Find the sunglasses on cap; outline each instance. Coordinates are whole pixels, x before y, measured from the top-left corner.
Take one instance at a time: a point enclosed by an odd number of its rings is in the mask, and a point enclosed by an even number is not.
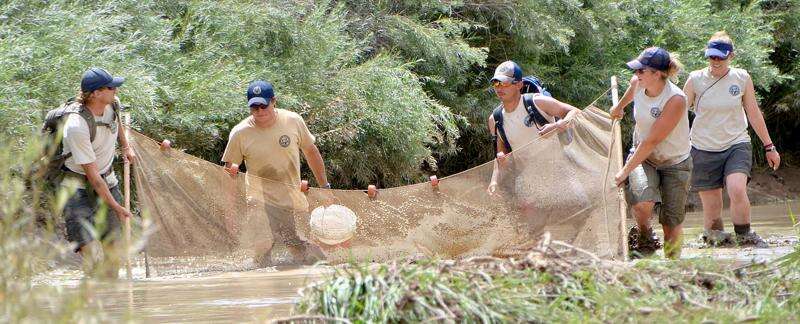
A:
[[[269,105],[257,104],[253,104],[255,105],[251,105],[250,108],[252,110],[256,110],[260,109],[265,110],[269,108]]]
[[[508,82],[504,82],[497,80],[492,80],[491,83],[492,87],[497,88],[503,87],[507,87],[517,83],[517,81]]]

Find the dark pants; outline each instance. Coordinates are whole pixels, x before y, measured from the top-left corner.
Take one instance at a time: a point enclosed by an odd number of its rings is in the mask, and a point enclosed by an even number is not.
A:
[[[98,239],[104,242],[112,242],[116,240],[120,237],[121,229],[121,224],[117,216],[104,202],[100,202],[92,188],[86,189],[77,189],[76,193],[68,200],[64,208],[64,214],[66,225],[68,241],[73,242],[77,244],[75,251],[79,251],[83,246],[94,240]],[[123,199],[118,186],[114,186],[110,191],[115,200],[121,204]]]
[[[270,229],[273,236],[273,246],[276,241],[280,240],[288,247],[294,247],[303,245],[305,243],[297,234],[293,210],[274,206],[266,205],[265,209],[269,220]]]
[[[295,264],[312,264],[319,260],[324,259],[324,254],[320,248],[305,241],[300,238],[296,230],[294,214],[294,210],[269,205],[267,204],[265,208],[269,222],[269,225],[273,238],[271,245],[265,250],[257,251],[255,258],[256,264],[260,267],[272,266],[271,251],[276,242],[279,240],[285,244],[292,257]]]

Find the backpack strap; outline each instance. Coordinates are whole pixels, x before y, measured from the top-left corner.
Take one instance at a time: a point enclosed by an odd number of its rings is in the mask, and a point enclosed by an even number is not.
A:
[[[528,118],[525,122],[526,126],[530,127],[532,122],[536,124],[537,128],[543,127],[545,125],[549,123],[549,122],[541,113],[536,107],[533,98],[534,94],[523,94],[523,100],[524,106],[528,114]]]
[[[497,147],[497,142],[498,136],[503,142],[505,148],[508,153],[512,152],[511,146],[507,139],[504,129],[503,124],[503,113],[502,115],[503,108],[502,104],[496,107],[493,111],[492,115],[495,123],[495,132],[492,137],[493,139],[493,145],[495,152],[495,156],[498,152]]]
[[[79,105],[77,113],[85,120],[88,126],[90,134],[90,142],[93,142],[96,136],[96,131],[97,123],[95,120],[94,116],[90,110],[83,105]]]

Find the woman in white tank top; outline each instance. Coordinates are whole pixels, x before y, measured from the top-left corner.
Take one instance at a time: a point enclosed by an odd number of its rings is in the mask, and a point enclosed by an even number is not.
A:
[[[631,207],[637,223],[630,236],[631,257],[643,257],[654,253],[659,247],[658,239],[653,233],[649,220],[656,204],[661,204],[659,219],[664,232],[665,239],[664,252],[667,257],[676,258],[680,255],[682,224],[685,214],[685,203],[688,192],[688,183],[691,170],[691,159],[689,153],[689,131],[687,105],[684,92],[668,79],[675,76],[680,68],[680,63],[665,50],[657,47],[651,47],[643,51],[638,58],[627,63],[628,67],[636,72],[630,86],[618,105],[612,108],[611,113],[614,118],[622,117],[624,107],[633,101],[635,125],[634,136],[634,147],[624,166],[614,177],[618,186],[625,186],[628,203]]]
[[[707,45],[704,56],[708,59],[708,67],[691,73],[684,87],[688,101],[696,115],[691,131],[692,154],[694,165],[691,183],[693,190],[698,191],[703,207],[705,232],[702,237],[708,245],[724,245],[733,243],[732,236],[723,231],[724,227],[720,216],[722,207],[722,187],[726,187],[731,203],[732,220],[739,244],[766,247],[766,242],[750,230],[750,206],[746,188],[752,165],[752,148],[748,131],[748,120],[764,146],[768,164],[775,170],[780,164],[780,157],[771,140],[761,112],[756,101],[754,86],[749,74],[743,69],[730,67],[730,62],[735,57],[733,43],[725,31],[714,33]]]

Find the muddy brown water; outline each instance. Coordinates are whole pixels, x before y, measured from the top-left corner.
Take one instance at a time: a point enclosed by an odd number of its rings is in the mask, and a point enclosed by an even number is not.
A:
[[[688,258],[709,257],[724,261],[732,261],[734,266],[752,262],[765,262],[782,256],[792,251],[794,245],[798,243],[797,232],[800,228],[793,228],[789,214],[790,210],[796,217],[800,217],[800,202],[790,202],[751,207],[751,228],[769,243],[770,247],[765,249],[749,248],[707,248],[701,243],[700,236],[703,231],[703,218],[702,211],[687,213],[684,223],[682,258]],[[722,214],[726,232],[734,232],[729,209],[725,209]],[[663,239],[663,232],[658,224],[657,220],[653,220],[653,224],[659,237]],[[662,251],[658,254],[663,256]],[[629,220],[630,225],[633,220]]]
[[[76,298],[86,298],[90,304],[100,306],[112,322],[131,320],[138,322],[178,323],[183,322],[261,322],[278,317],[284,317],[290,314],[292,308],[299,299],[299,289],[319,280],[333,272],[329,267],[271,268],[242,272],[233,272],[175,277],[144,278],[143,270],[138,268],[134,270],[134,280],[130,282],[123,280],[112,282],[106,281],[80,280],[80,271],[74,270],[51,273],[49,278],[39,282],[63,287],[64,293]]]
[[[145,278],[142,267],[135,267],[134,272],[135,281],[102,282],[82,279],[79,270],[64,270],[51,272],[37,280],[39,284],[53,285],[63,288],[64,293],[87,299],[107,312],[112,322],[130,320],[148,322],[257,322],[290,315],[292,308],[299,298],[298,292],[300,288],[329,276],[333,270],[329,267],[271,268],[252,271],[154,278]],[[797,236],[788,216],[788,206],[798,216],[798,203],[753,206],[752,227],[772,244],[770,249],[736,248],[701,249],[698,238],[702,230],[703,221],[701,212],[688,213],[685,225],[683,258],[707,257],[731,261],[731,265],[752,262],[767,261],[789,253],[797,242]],[[723,213],[726,229],[731,230],[729,210]]]

